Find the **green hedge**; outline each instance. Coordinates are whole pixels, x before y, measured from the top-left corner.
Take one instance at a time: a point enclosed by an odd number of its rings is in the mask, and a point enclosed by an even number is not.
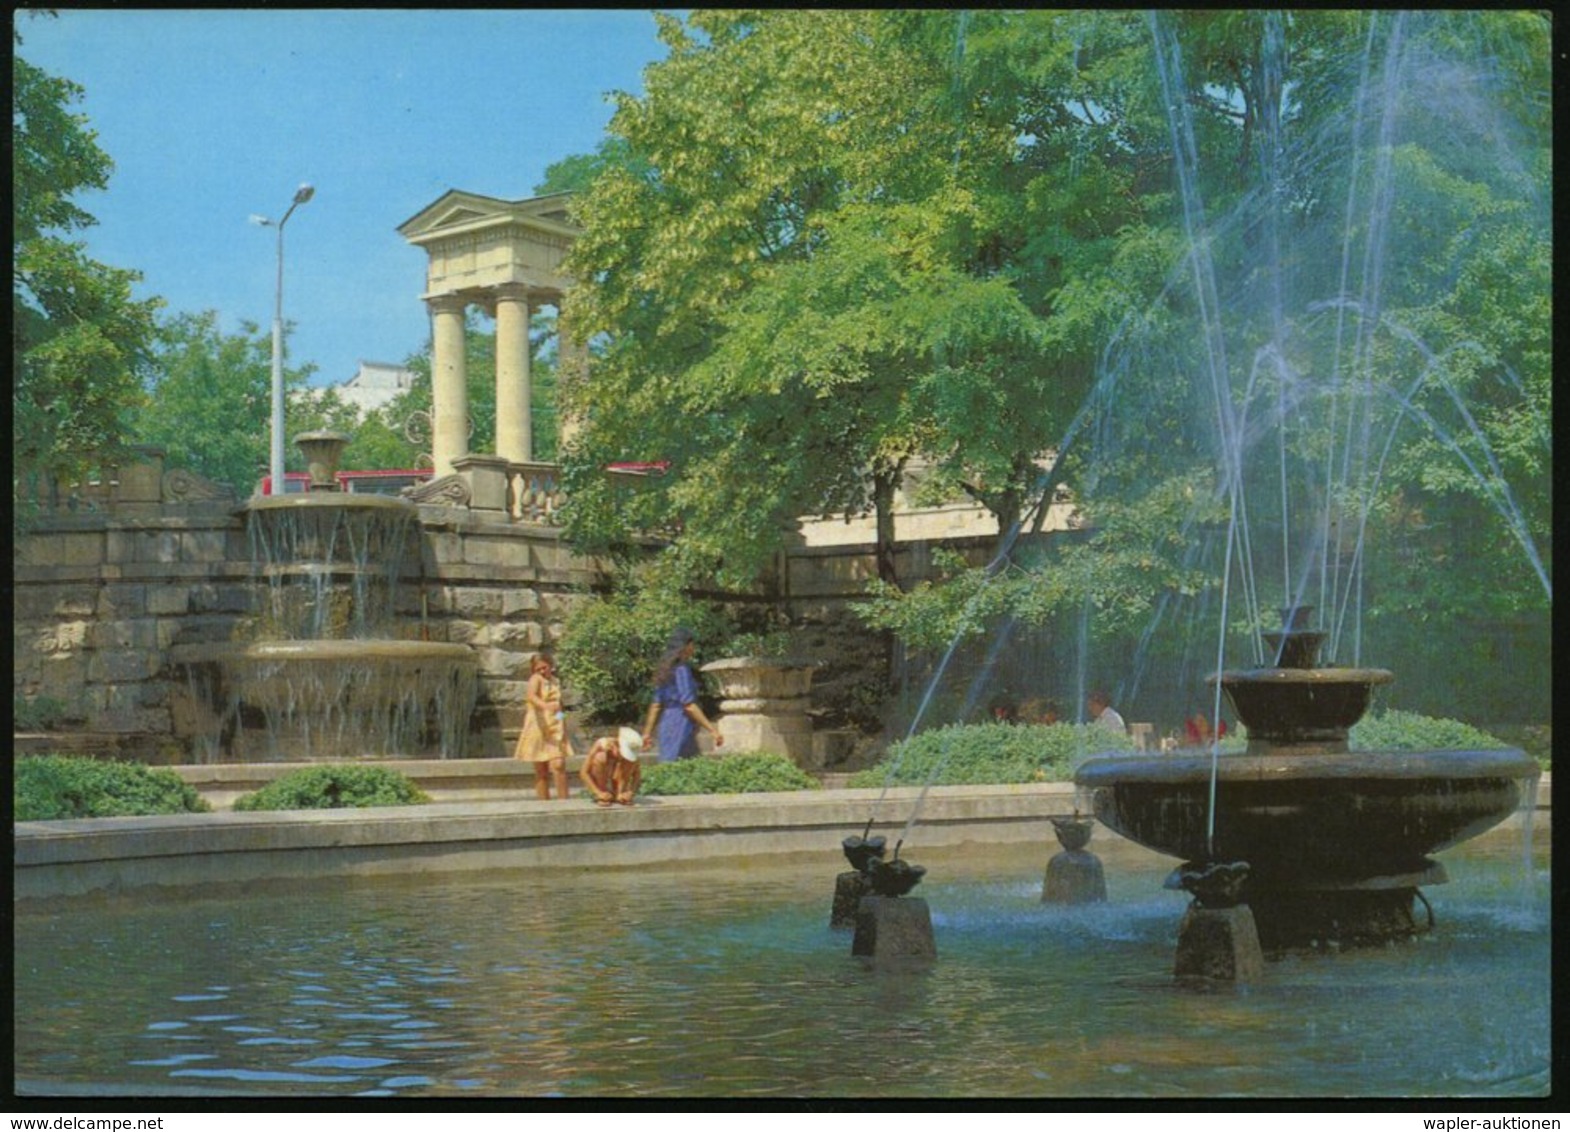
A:
[[[288,772],[261,789],[236,800],[233,808],[238,811],[263,811],[308,809],[363,808],[427,803],[430,798],[402,773],[387,767],[371,765],[324,765]]]
[[[794,791],[818,788],[818,783],[785,756],[773,753],[755,752],[689,758],[671,762],[649,764],[644,768],[640,792],[649,795],[725,794]]]
[[[852,776],[848,785],[859,787],[895,785],[980,785],[1072,780],[1075,763],[1087,754],[1115,750],[1133,750],[1133,740],[1096,725],[1063,723],[1040,725],[986,723],[969,725],[958,724],[927,731],[891,746],[879,764]]]
[[[170,770],[150,768],[138,763],[99,760],[83,757],[51,755],[22,757],[14,765],[13,799],[15,820],[24,821],[205,812],[211,809],[195,789]]]
[[[1018,725],[987,723],[971,725],[953,725],[921,733],[909,740],[891,745],[880,763],[850,777],[849,786],[878,787],[886,785],[980,785],[1072,780],[1076,763],[1086,754],[1111,750],[1132,750],[1132,741],[1091,724]],[[1349,734],[1349,747],[1354,750],[1490,749],[1508,746],[1499,739],[1465,723],[1392,710],[1359,722]],[[1223,742],[1223,754],[1238,754],[1246,747],[1242,735],[1230,734]]]
[[[1363,719],[1349,731],[1348,748],[1355,751],[1394,751],[1468,749],[1475,750],[1504,748],[1507,743],[1477,728],[1457,720],[1426,716],[1410,712],[1392,710]]]

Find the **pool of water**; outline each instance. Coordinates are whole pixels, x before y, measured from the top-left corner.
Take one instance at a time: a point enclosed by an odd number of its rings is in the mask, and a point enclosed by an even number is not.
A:
[[[845,868],[836,846],[821,859],[585,872],[500,872],[70,901],[18,909],[15,921],[15,1074],[20,1087],[141,1095],[195,1091],[231,1094],[405,1096],[1109,1097],[1544,1096],[1550,1089],[1549,841],[1540,829],[1527,864],[1519,832],[1497,832],[1444,856],[1452,882],[1429,890],[1438,929],[1408,944],[1344,954],[1302,953],[1271,962],[1261,983],[1200,993],[1174,986],[1169,973],[1184,895],[1161,890],[1164,867],[1108,868],[1109,903],[1071,910],[1038,903],[1047,847],[1022,852],[991,847],[906,854],[930,870],[919,890],[931,907],[939,960],[926,972],[879,971],[850,955],[850,934],[827,927],[835,874]]]

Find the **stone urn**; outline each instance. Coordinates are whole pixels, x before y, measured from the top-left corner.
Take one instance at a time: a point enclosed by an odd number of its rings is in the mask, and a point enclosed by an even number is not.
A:
[[[343,451],[352,438],[347,435],[333,431],[323,430],[299,434],[295,439],[296,446],[300,449],[307,462],[310,478],[309,487],[311,491],[338,491],[339,487],[336,477]]]
[[[811,679],[818,662],[802,659],[744,656],[719,659],[702,666],[702,671],[716,679],[721,697],[719,725],[728,751],[770,751],[785,754],[799,766],[813,770],[812,722],[809,716]]]

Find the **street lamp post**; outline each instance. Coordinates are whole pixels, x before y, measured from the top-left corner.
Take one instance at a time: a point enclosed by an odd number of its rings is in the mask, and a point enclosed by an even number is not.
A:
[[[272,359],[271,390],[272,396],[269,494],[282,494],[285,490],[284,452],[285,406],[283,371],[283,298],[284,226],[295,208],[311,199],[315,189],[309,184],[302,184],[296,192],[288,209],[276,225],[268,218],[256,216],[252,220],[264,226],[276,226],[277,232],[277,255],[275,301],[275,314],[272,331]]]

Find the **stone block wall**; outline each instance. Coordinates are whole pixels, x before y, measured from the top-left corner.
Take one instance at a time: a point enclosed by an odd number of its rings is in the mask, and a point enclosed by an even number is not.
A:
[[[185,755],[175,734],[168,653],[175,645],[230,640],[238,621],[252,610],[244,531],[225,506],[192,504],[132,519],[101,512],[46,520],[39,534],[18,540],[13,567],[13,691],[25,697],[48,696],[64,704],[69,719],[86,730],[125,739],[118,746],[155,762],[177,762]]]
[[[195,733],[215,720],[170,656],[181,646],[244,641],[265,601],[264,583],[252,564],[243,519],[234,502],[144,505],[134,517],[117,510],[49,518],[18,542],[13,569],[13,692],[24,697],[47,696],[65,705],[70,728],[93,735],[97,746],[157,764],[192,761],[199,746]],[[405,564],[400,591],[400,636],[467,644],[479,661],[480,687],[467,756],[508,756],[519,726],[528,661],[537,650],[557,644],[574,600],[600,579],[598,564],[580,561],[565,548],[558,531],[447,507],[421,507],[421,561]]]
[[[46,517],[16,547],[13,572],[14,693],[23,698],[46,696],[63,703],[80,743],[156,763],[192,762],[217,717],[174,656],[249,639],[265,602],[265,583],[255,567],[238,500],[184,472],[162,472],[161,454],[152,452],[148,463],[120,471],[73,498],[76,510]],[[553,526],[514,521],[501,512],[431,502],[420,506],[420,559],[405,564],[399,594],[399,637],[466,644],[478,660],[479,693],[466,753],[470,757],[506,757],[520,728],[528,661],[538,650],[558,645],[575,604],[606,581],[606,565],[574,555]],[[803,652],[825,660],[812,693],[818,715],[842,720],[847,705],[876,698],[859,685],[883,664],[877,639],[843,614],[874,571],[871,546],[802,547],[790,549],[753,594],[710,597],[776,607],[801,629]],[[914,580],[928,572],[928,546],[923,543],[900,547],[899,569]],[[970,558],[984,562],[988,540],[957,544]]]
[[[529,660],[540,650],[557,647],[574,603],[606,580],[601,564],[572,555],[556,528],[512,522],[495,514],[428,505],[421,508],[423,562],[405,574],[403,592],[410,618],[423,617],[429,639],[471,646],[479,664],[480,692],[470,739],[469,757],[509,756],[520,727]]]

